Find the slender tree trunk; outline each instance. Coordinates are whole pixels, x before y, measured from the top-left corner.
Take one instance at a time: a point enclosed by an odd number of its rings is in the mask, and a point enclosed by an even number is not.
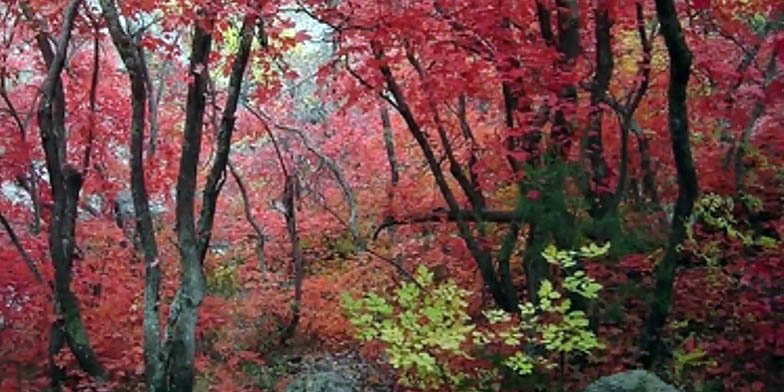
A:
[[[299,322],[301,315],[302,289],[304,278],[304,263],[297,224],[296,210],[297,196],[298,180],[295,173],[289,173],[286,178],[284,186],[283,199],[283,203],[285,210],[285,217],[288,235],[292,246],[292,258],[294,270],[294,288],[295,292],[294,299],[292,303],[292,317],[290,323],[283,332],[281,336],[281,341],[285,344],[293,337]]]
[[[136,219],[136,232],[145,264],[144,315],[143,329],[144,333],[144,351],[146,384],[149,391],[158,392],[165,390],[163,364],[160,357],[160,327],[159,310],[161,271],[155,235],[146,186],[143,155],[147,91],[142,62],[144,54],[141,49],[122,28],[114,0],[101,0],[102,10],[113,41],[128,71],[131,87],[131,103],[132,107],[131,128],[130,165],[131,191]]]
[[[595,218],[600,218],[608,214],[613,206],[612,200],[614,195],[610,190],[608,166],[604,156],[602,120],[604,111],[601,106],[605,99],[612,75],[614,63],[611,42],[611,28],[612,24],[607,6],[600,6],[594,12],[596,26],[595,30],[596,42],[596,65],[597,69],[594,78],[591,94],[591,109],[586,146],[591,168],[592,182],[588,188],[588,195],[591,206],[590,213]],[[627,164],[623,160],[622,165]]]
[[[182,269],[179,302],[170,316],[169,325],[170,331],[164,340],[164,355],[167,360],[169,392],[189,392],[193,390],[196,330],[198,319],[198,310],[205,293],[205,280],[202,267],[210,242],[218,198],[226,177],[232,138],[244,73],[249,61],[255,18],[245,16],[240,32],[240,45],[232,65],[229,81],[227,102],[224,107],[218,132],[216,153],[202,192],[202,206],[197,223],[194,218],[194,206],[199,158],[204,120],[206,90],[209,76],[207,71],[212,41],[210,33],[197,24],[195,28],[191,55],[190,74],[194,78],[188,92],[180,169],[177,185],[176,210],[176,224]]]
[[[64,111],[65,97],[62,87],[61,74],[64,68],[67,50],[74,22],[81,0],[72,0],[66,8],[61,31],[56,41],[56,49],[53,53],[48,38],[39,33],[40,48],[49,67],[47,76],[42,85],[42,97],[38,111],[38,120],[50,181],[53,204],[49,234],[50,253],[55,270],[54,293],[57,318],[52,328],[50,347],[50,358],[56,356],[63,346],[63,341],[68,344],[81,367],[92,377],[100,381],[105,380],[107,376],[92,348],[82,320],[78,302],[70,287],[72,279],[72,267],[75,245],[75,231],[78,202],[83,180],[81,174],[73,167],[65,163],[64,152],[67,148]],[[58,388],[63,375],[56,366],[52,366],[52,380],[54,388]]]
[[[400,179],[398,162],[395,151],[394,137],[388,108],[383,102],[380,111],[380,116],[382,124],[384,144],[390,169],[390,183],[393,187],[398,184]]]
[[[24,248],[23,246],[9,222],[0,211],[0,223],[6,231],[12,243],[20,254],[28,268],[37,282],[44,285],[44,280],[34,261]]]
[[[190,392],[193,388],[194,379],[195,335],[198,316],[198,309],[202,302],[205,291],[205,280],[201,264],[203,258],[194,217],[196,183],[204,120],[206,94],[208,79],[208,61],[211,50],[212,38],[210,34],[197,24],[193,34],[190,68],[189,72],[193,79],[189,86],[186,105],[186,114],[178,179],[176,189],[176,222],[181,268],[181,286],[179,290],[179,301],[170,315],[171,331],[167,338],[171,338],[167,366],[169,390],[173,392]]]
[[[260,225],[256,221],[253,216],[247,189],[238,172],[234,166],[229,162],[228,167],[231,174],[238,186],[243,203],[243,206],[246,219],[254,231],[256,242],[256,253],[260,271],[265,272],[267,271],[267,267],[265,255],[265,247],[266,237]]]
[[[564,72],[571,71],[580,52],[579,19],[579,3],[575,0],[555,0],[557,11],[558,48],[563,56],[561,68]],[[566,158],[569,152],[572,137],[574,133],[571,112],[573,112],[577,102],[577,88],[572,84],[562,85],[559,95],[560,105],[554,116],[554,125],[552,135],[555,145],[551,147],[552,156],[562,159]]]
[[[388,108],[386,103],[382,102],[379,110],[382,125],[384,145],[390,169],[390,185],[387,197],[389,208],[394,200],[394,193],[399,181],[399,169],[395,150],[394,137]],[[389,215],[385,218],[385,222],[390,222],[394,220],[393,215]],[[390,231],[394,242],[395,229],[393,226]]]
[[[388,88],[396,102],[396,108],[406,123],[407,127],[421,149],[429,168],[442,195],[451,213],[457,214],[461,210],[460,205],[445,176],[444,172],[440,166],[431,145],[416,119],[390,67],[384,63],[385,58],[381,47],[377,42],[373,42],[371,46],[375,56],[381,63],[379,70]],[[476,262],[485,284],[499,307],[509,311],[517,311],[517,302],[516,293],[505,291],[492,262],[492,258],[489,250],[477,240],[464,218],[456,214],[459,235],[463,239]],[[439,131],[442,144],[444,144],[443,135]],[[453,167],[453,175],[458,176]],[[474,204],[474,214],[478,204]],[[458,180],[464,188],[463,181]]]
[[[745,180],[746,168],[743,160],[746,155],[752,134],[765,111],[765,104],[764,99],[760,98],[755,104],[752,110],[750,119],[741,136],[734,156],[735,180],[735,190],[738,195],[742,195],[745,190]],[[775,48],[770,55],[770,57],[764,73],[763,88],[767,88],[773,81],[777,74],[777,62],[779,50]]]
[[[655,171],[650,152],[649,140],[637,123],[633,119],[630,124],[630,128],[635,134],[638,146],[638,150],[641,158],[641,167],[643,174],[642,183],[643,191],[647,196],[649,200],[653,205],[655,209],[660,209],[660,204],[658,192],[655,179]]]
[[[685,40],[675,6],[674,0],[656,0],[656,10],[670,58],[670,75],[668,93],[668,117],[670,134],[678,181],[679,192],[673,215],[666,253],[656,268],[654,294],[641,340],[642,357],[640,362],[648,369],[657,364],[664,354],[662,347],[661,332],[668,316],[673,290],[676,268],[682,256],[678,248],[685,236],[687,221],[691,214],[694,202],[698,194],[698,183],[690,148],[689,135],[689,121],[687,107],[687,89],[691,71],[692,55]]]

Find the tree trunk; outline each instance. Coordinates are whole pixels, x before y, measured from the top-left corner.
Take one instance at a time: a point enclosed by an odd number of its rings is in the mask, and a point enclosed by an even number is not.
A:
[[[265,247],[266,237],[261,228],[252,215],[252,211],[248,194],[246,187],[235,167],[229,162],[228,167],[231,174],[238,186],[243,203],[243,207],[246,219],[249,224],[253,229],[255,234],[257,260],[259,265],[259,269],[262,273],[267,271],[267,267],[265,255]]]
[[[41,50],[49,67],[47,76],[42,85],[42,97],[38,111],[38,120],[50,181],[53,204],[49,234],[50,255],[55,269],[54,292],[56,312],[58,319],[53,325],[50,346],[50,358],[56,356],[63,346],[63,339],[70,347],[80,366],[90,376],[100,381],[105,380],[107,376],[91,346],[82,320],[78,302],[70,287],[72,279],[72,267],[75,245],[75,231],[78,202],[83,180],[81,174],[73,167],[65,163],[64,152],[67,146],[64,115],[65,97],[62,87],[61,74],[64,68],[67,50],[74,22],[81,0],[72,0],[67,6],[60,34],[56,41],[56,49],[53,54],[47,38],[39,33],[39,42]],[[54,388],[58,388],[63,376],[60,370],[52,366],[52,380]]]
[[[745,177],[746,167],[743,161],[746,155],[751,137],[765,111],[765,99],[759,98],[753,107],[749,121],[743,131],[733,158],[735,171],[735,190],[737,195],[742,195],[745,191]],[[775,48],[771,54],[764,73],[763,89],[767,89],[776,77],[777,73],[777,61],[779,54],[778,48]]]
[[[292,310],[292,317],[289,324],[281,335],[281,342],[285,344],[293,337],[299,322],[301,314],[302,288],[304,277],[304,264],[297,224],[296,211],[298,181],[296,173],[289,173],[286,178],[284,186],[283,198],[283,202],[285,209],[285,218],[288,235],[292,246],[292,257],[294,273],[294,287],[295,293],[291,308]]]
[[[687,89],[691,71],[692,56],[684,37],[673,0],[656,0],[656,10],[670,58],[670,75],[668,91],[668,121],[674,158],[676,166],[679,192],[673,215],[666,253],[656,269],[654,296],[641,340],[641,364],[647,368],[653,368],[665,353],[662,349],[661,332],[667,318],[671,301],[676,268],[682,257],[678,249],[685,236],[687,221],[691,214],[694,202],[698,193],[698,184],[689,143],[689,123],[687,107]]]
[[[253,20],[247,16],[243,22],[239,49],[232,65],[227,100],[221,119],[217,140],[217,152],[203,191],[202,209],[198,223],[194,219],[194,206],[202,131],[204,123],[205,95],[208,79],[208,61],[211,50],[211,35],[197,24],[192,41],[190,72],[193,82],[189,85],[176,200],[176,227],[181,263],[180,287],[171,306],[163,339],[159,327],[159,291],[161,275],[154,230],[145,183],[143,164],[145,113],[150,88],[142,50],[139,46],[121,26],[116,5],[113,0],[101,0],[103,14],[115,45],[128,70],[131,83],[132,115],[131,136],[131,183],[137,227],[140,238],[146,266],[144,336],[146,382],[149,391],[192,391],[194,383],[194,368],[196,331],[198,320],[198,310],[205,293],[205,281],[202,266],[210,241],[217,199],[224,182],[236,112],[243,78],[250,54]]]
[[[241,38],[239,48],[232,65],[229,81],[227,101],[223,110],[217,137],[216,154],[202,193],[202,206],[197,223],[194,218],[194,206],[199,158],[204,120],[206,92],[209,76],[208,65],[212,41],[211,34],[197,23],[195,27],[189,72],[193,79],[188,91],[180,168],[176,190],[176,225],[182,270],[178,304],[172,310],[164,342],[163,355],[166,360],[169,388],[173,392],[189,392],[193,389],[196,330],[198,319],[198,310],[205,293],[205,280],[202,267],[210,242],[218,198],[226,177],[225,173],[228,165],[232,137],[244,73],[248,63],[253,35],[254,18],[245,16],[240,33]]]
[[[601,218],[608,214],[613,206],[612,200],[614,195],[609,188],[609,172],[607,163],[604,157],[602,123],[604,111],[601,106],[605,99],[612,75],[613,69],[613,56],[611,44],[611,22],[608,8],[600,6],[594,12],[596,25],[595,29],[596,43],[596,65],[597,69],[594,78],[591,94],[591,108],[588,133],[585,147],[590,161],[592,180],[588,188],[588,196],[591,207],[590,212],[594,218]],[[626,164],[625,160],[622,165]]]
[[[463,217],[457,213],[462,210],[455,195],[445,177],[444,172],[435,156],[434,150],[416,119],[389,65],[384,63],[385,58],[381,46],[376,42],[372,42],[371,46],[375,56],[380,63],[379,70],[396,103],[396,108],[405,121],[409,131],[415,139],[421,150],[438,187],[451,213],[456,214],[456,221],[458,228],[458,232],[475,260],[483,278],[483,282],[490,292],[498,306],[508,311],[517,311],[517,302],[516,293],[505,291],[502,283],[499,279],[492,262],[492,257],[489,250],[479,242]],[[477,204],[473,204],[473,213],[478,213]],[[441,141],[444,145],[444,136],[440,134]],[[465,188],[466,184],[461,180],[461,187]]]
[[[161,273],[156,240],[146,187],[143,157],[146,114],[147,89],[143,68],[143,51],[123,29],[120,23],[119,15],[113,0],[101,0],[101,7],[112,39],[127,69],[131,85],[131,102],[132,103],[130,161],[131,192],[136,220],[136,232],[145,263],[144,318],[143,322],[145,373],[147,389],[152,392],[165,391],[163,363],[160,358],[160,347],[159,308]]]

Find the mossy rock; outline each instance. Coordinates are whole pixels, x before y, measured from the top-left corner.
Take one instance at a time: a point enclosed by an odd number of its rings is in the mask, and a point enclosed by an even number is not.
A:
[[[359,389],[354,381],[336,372],[330,371],[321,371],[319,372],[306,373],[295,376],[298,377],[286,387],[286,392],[358,392]]]
[[[679,390],[663,381],[654,374],[643,370],[633,370],[604,377],[603,377],[592,383],[584,392],[680,392]]]

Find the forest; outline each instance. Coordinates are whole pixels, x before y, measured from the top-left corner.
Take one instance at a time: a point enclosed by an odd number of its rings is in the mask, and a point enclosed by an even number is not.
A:
[[[480,392],[784,392],[784,0],[1,0],[0,13],[0,391],[241,392],[475,391]]]

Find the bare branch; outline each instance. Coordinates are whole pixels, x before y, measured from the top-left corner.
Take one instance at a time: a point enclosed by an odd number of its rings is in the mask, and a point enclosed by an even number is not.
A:
[[[16,248],[22,257],[37,282],[44,285],[44,280],[42,276],[35,263],[27,252],[24,248],[16,234],[8,221],[0,211],[0,223],[4,228],[9,236],[11,241]]]

